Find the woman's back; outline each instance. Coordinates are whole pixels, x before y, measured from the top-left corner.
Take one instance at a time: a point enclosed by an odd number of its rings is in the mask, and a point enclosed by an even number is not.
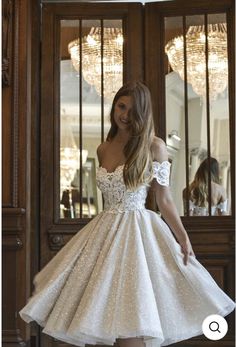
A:
[[[211,215],[223,215],[227,214],[227,199],[226,192],[223,186],[215,182],[211,182]],[[199,204],[194,200],[190,190],[188,199],[189,201],[189,214],[190,216],[199,215],[209,215],[209,211],[208,202],[209,201],[208,197],[204,204]],[[183,193],[184,210],[184,214],[187,215],[187,190],[188,189],[184,188]],[[197,189],[197,187],[194,188]]]

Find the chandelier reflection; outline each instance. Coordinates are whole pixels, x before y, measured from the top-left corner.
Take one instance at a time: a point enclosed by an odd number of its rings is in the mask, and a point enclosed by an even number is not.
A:
[[[227,30],[226,23],[220,23],[216,24],[208,24],[208,65],[209,87],[209,96],[211,100],[217,99],[217,95],[226,89],[228,82],[228,68],[227,45]],[[204,98],[206,98],[206,44],[205,26],[190,26],[186,34],[187,76],[188,81],[192,86],[193,90],[199,95]],[[168,42],[165,47],[165,51],[168,57],[169,62],[173,70],[178,73],[184,81],[184,40],[183,36],[178,36]]]
[[[82,38],[82,73],[85,81],[94,86],[98,94],[102,95],[101,77],[103,73],[104,89],[104,97],[110,100],[113,98],[118,89],[122,86],[123,80],[123,40],[122,29],[116,28],[103,28],[103,36],[100,27],[92,27],[89,34]],[[77,39],[69,43],[68,48],[74,68],[79,72],[80,68],[80,40]]]
[[[79,167],[80,161],[80,157],[82,154],[82,165],[84,165],[87,159],[88,153],[88,151],[86,150],[79,151],[77,147],[61,147],[60,150],[60,175],[61,193],[61,197],[64,189],[68,190],[69,202],[69,207],[71,219],[75,217],[73,205],[72,194],[72,182]],[[64,209],[66,209],[65,206]]]

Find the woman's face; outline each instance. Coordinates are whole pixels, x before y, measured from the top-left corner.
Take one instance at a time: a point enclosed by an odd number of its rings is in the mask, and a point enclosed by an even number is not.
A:
[[[119,129],[124,130],[128,129],[129,125],[130,125],[131,121],[130,117],[129,112],[131,109],[133,104],[131,96],[121,96],[117,101],[114,108],[114,119]]]

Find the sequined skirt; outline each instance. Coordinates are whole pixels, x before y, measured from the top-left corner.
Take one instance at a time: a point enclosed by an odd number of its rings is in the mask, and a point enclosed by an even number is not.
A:
[[[213,314],[219,314],[225,316],[235,309],[236,304],[221,290],[207,270],[200,263],[195,257],[191,256],[187,265],[183,265],[183,255],[180,247],[166,223],[155,213],[145,209],[120,213],[110,213],[103,211],[75,235],[34,278],[34,291],[28,302],[19,313],[22,319],[28,322],[33,320],[43,327],[43,332],[60,340],[78,346],[85,346],[85,344],[100,344],[113,345],[117,338],[142,337],[147,347],[153,347],[164,346],[202,334],[202,323],[206,316]]]

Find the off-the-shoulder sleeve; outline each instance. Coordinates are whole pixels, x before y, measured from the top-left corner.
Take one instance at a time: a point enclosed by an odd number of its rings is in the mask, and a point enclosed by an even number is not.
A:
[[[171,164],[169,161],[164,161],[161,163],[157,161],[153,161],[153,176],[157,181],[160,185],[167,186],[169,186],[170,168]]]

